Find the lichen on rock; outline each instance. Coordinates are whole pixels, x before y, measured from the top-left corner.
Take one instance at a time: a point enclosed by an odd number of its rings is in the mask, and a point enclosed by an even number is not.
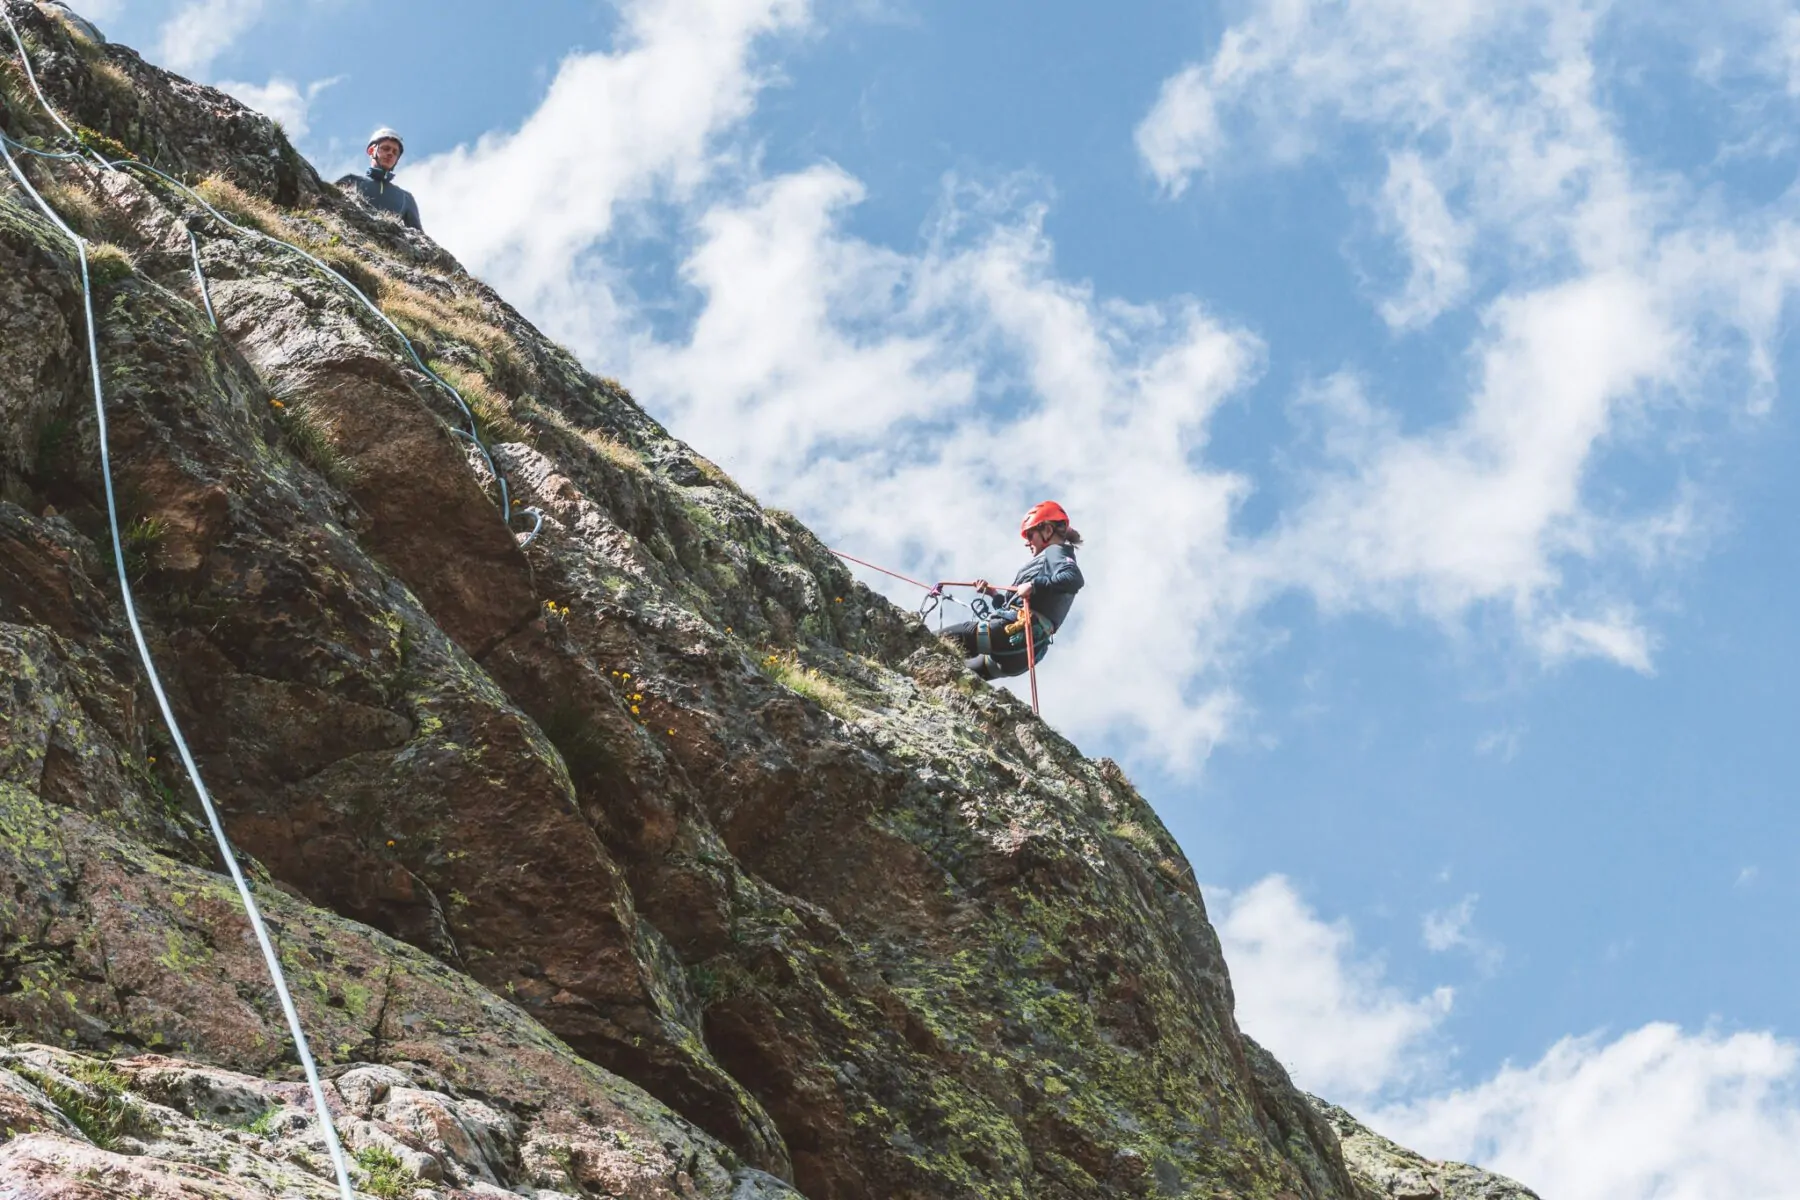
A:
[[[350,1149],[452,1195],[809,1196],[817,1200],[1205,1196],[1362,1200],[1333,1129],[1236,1025],[1228,972],[1186,859],[1115,763],[1089,760],[1008,694],[972,684],[924,625],[860,585],[801,523],[758,502],[651,419],[620,384],[592,376],[423,235],[381,219],[324,184],[265,119],[116,45],[84,45],[26,0],[0,0],[29,33],[45,86],[77,125],[208,186],[218,204],[324,259],[394,315],[432,369],[465,389],[515,503],[541,510],[544,531],[528,545],[500,519],[500,479],[452,431],[456,405],[340,281],[268,241],[198,223],[218,332],[197,307],[179,190],[137,174],[33,160],[31,179],[79,188],[133,267],[104,293],[97,332],[139,612],[180,720],[262,901]],[[0,1114],[19,1114],[0,1179],[44,1181],[92,1171],[149,1194],[310,1195],[327,1179],[285,1031],[236,898],[219,873],[130,646],[102,507],[72,251],[7,183],[0,196],[0,657],[13,683],[0,697],[0,1017],[26,1042],[0,1058],[64,1076],[87,1056],[112,1056],[120,1101],[150,1113],[158,1132],[95,1145],[53,1096],[0,1071]],[[0,89],[13,136],[44,132],[15,89]]]

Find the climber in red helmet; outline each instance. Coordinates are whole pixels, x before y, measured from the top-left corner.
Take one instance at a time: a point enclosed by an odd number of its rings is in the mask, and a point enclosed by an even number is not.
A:
[[[1064,509],[1052,500],[1036,504],[1022,519],[1020,533],[1034,557],[1016,573],[1011,591],[991,588],[985,580],[977,580],[974,586],[999,606],[972,621],[946,627],[942,636],[956,640],[963,648],[968,669],[986,680],[1023,674],[1030,668],[1021,610],[1023,601],[1029,597],[1036,657],[1041,660],[1053,635],[1061,627],[1084,580],[1076,560],[1076,548],[1083,542]]]

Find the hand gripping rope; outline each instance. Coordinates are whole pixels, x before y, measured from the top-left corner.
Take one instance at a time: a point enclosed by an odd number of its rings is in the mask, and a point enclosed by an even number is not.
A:
[[[932,608],[921,607],[921,616],[936,608],[936,601],[950,598],[943,590],[947,588],[974,588],[974,582],[954,581],[942,581],[930,585],[835,549],[830,552],[840,558],[926,590],[925,602]],[[1031,701],[1034,714],[1041,715],[1036,676],[1035,634],[1029,595],[1021,597],[1018,623],[1022,623],[1025,633]],[[989,590],[1019,593],[1022,589],[1012,585],[988,584]],[[1015,627],[1010,623],[1007,628],[1009,632]]]

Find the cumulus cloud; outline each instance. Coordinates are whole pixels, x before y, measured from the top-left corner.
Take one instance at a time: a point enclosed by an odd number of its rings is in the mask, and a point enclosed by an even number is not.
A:
[[[1372,1128],[1431,1157],[1475,1163],[1506,1174],[1557,1200],[1716,1200],[1720,1197],[1768,1198],[1787,1196],[1800,1172],[1800,1046],[1767,1032],[1687,1032],[1672,1024],[1653,1023],[1613,1038],[1598,1034],[1560,1039],[1530,1066],[1503,1064],[1491,1077],[1466,1087],[1444,1086],[1455,1070],[1456,1046],[1444,1031],[1452,996],[1441,986],[1413,996],[1389,982],[1380,961],[1360,955],[1348,923],[1326,921],[1279,875],[1234,894],[1209,889],[1238,998],[1238,1024],[1283,1060],[1301,1086],[1361,1111]],[[1465,948],[1470,940],[1475,897],[1426,920],[1426,938],[1442,950]]]
[[[1391,1137],[1434,1157],[1477,1162],[1527,1183],[1545,1196],[1566,1200],[1718,1200],[1722,1197],[1769,1198],[1789,1196],[1800,1173],[1800,1046],[1766,1032],[1688,1033],[1671,1024],[1655,1022],[1609,1041],[1599,1035],[1563,1039],[1530,1067],[1507,1066],[1481,1084],[1381,1110],[1371,1120]]]
[[[157,52],[158,61],[176,72],[189,75],[205,75],[215,59],[261,19],[266,0],[186,0],[165,22],[160,30]]]
[[[1475,305],[1469,393],[1460,413],[1438,428],[1406,429],[1395,414],[1415,402],[1402,381],[1367,380],[1355,372],[1314,390],[1312,416],[1330,425],[1308,499],[1287,513],[1265,553],[1267,577],[1306,588],[1328,609],[1416,610],[1452,627],[1474,615],[1503,612],[1546,662],[1595,657],[1649,673],[1657,640],[1634,613],[1624,569],[1635,535],[1682,525],[1692,496],[1633,495],[1638,511],[1600,510],[1590,486],[1614,441],[1654,426],[1647,414],[1706,383],[1761,410],[1772,388],[1771,317],[1794,286],[1792,205],[1785,201],[1725,218],[1700,187],[1633,161],[1607,103],[1601,50],[1611,9],[1563,0],[1494,5],[1462,0],[1260,0],[1225,32],[1212,55],[1173,74],[1138,129],[1139,154],[1166,191],[1177,194],[1194,180],[1311,156],[1330,160],[1353,195],[1365,197],[1405,268],[1374,304],[1396,332],[1423,330],[1449,310]],[[1345,150],[1345,130],[1375,144],[1374,157]]]
[[[807,29],[811,11],[805,0],[637,0],[623,5],[615,49],[565,58],[541,106],[515,131],[489,134],[476,143],[410,166],[408,182],[432,217],[433,233],[529,310],[544,315],[555,331],[582,345],[600,345],[612,335],[615,314],[600,266],[585,271],[584,258],[611,232],[619,205],[663,196],[684,197],[719,166],[719,136],[749,115],[766,77],[757,69],[756,48],[767,37]],[[556,313],[570,314],[558,328]]]
[[[1380,962],[1357,956],[1354,935],[1347,922],[1327,922],[1309,907],[1286,878],[1273,875],[1238,893],[1207,889],[1215,905],[1216,924],[1232,976],[1240,1027],[1275,1053],[1302,1087],[1352,1106],[1401,1086],[1420,1084],[1442,1069],[1443,1046],[1437,1032],[1453,1006],[1454,990],[1443,986],[1413,998],[1386,982]]]
[[[1502,629],[1545,664],[1593,658],[1649,673],[1658,639],[1633,602],[1633,586],[1700,539],[1695,496],[1591,490],[1609,451],[1706,394],[1773,394],[1775,336],[1800,257],[1792,230],[1776,209],[1717,227],[1691,191],[1633,165],[1602,102],[1595,14],[1551,0],[1516,7],[1402,0],[1254,3],[1209,58],[1171,77],[1137,135],[1147,165],[1172,193],[1224,162],[1321,154],[1344,124],[1375,132],[1368,196],[1403,265],[1372,306],[1399,335],[1439,327],[1446,312],[1469,312],[1465,391],[1426,398],[1356,362],[1307,386],[1292,404],[1309,440],[1283,451],[1295,486],[1264,535],[1243,536],[1233,518],[1257,481],[1209,460],[1211,417],[1259,380],[1268,350],[1256,332],[1188,295],[1127,302],[1064,275],[1045,230],[1044,185],[1027,177],[984,188],[950,179],[917,244],[900,251],[849,233],[863,184],[831,162],[769,178],[748,127],[780,43],[817,30],[805,0],[632,0],[611,50],[567,58],[538,110],[522,124],[410,168],[435,235],[597,368],[627,379],[649,407],[769,501],[791,508],[843,546],[916,575],[1002,575],[1018,557],[1011,524],[1030,502],[1056,495],[1092,537],[1082,557],[1091,582],[1043,680],[1049,710],[1064,729],[1184,767],[1236,732],[1250,708],[1234,685],[1265,604],[1298,589],[1325,611],[1421,616],[1447,631]],[[638,295],[628,265],[647,240],[679,262],[679,290]],[[1448,417],[1422,427],[1402,416],[1424,401]]]
[[[303,87],[289,79],[277,76],[264,85],[228,80],[217,82],[216,87],[280,123],[290,138],[296,140],[305,137],[310,131],[309,116],[311,104],[323,90],[341,81],[341,76],[311,82]]]
[[[1081,556],[1090,582],[1058,655],[1056,678],[1044,678],[1060,724],[1091,731],[1110,729],[1129,744],[1151,739],[1172,761],[1187,761],[1223,736],[1237,701],[1208,671],[1218,657],[1219,614],[1242,606],[1242,578],[1229,563],[1227,526],[1242,480],[1195,463],[1209,414],[1258,369],[1260,345],[1189,299],[1151,307],[1119,305],[1058,277],[1040,206],[1013,209],[981,189],[950,189],[932,245],[911,257],[879,249],[841,231],[841,212],[861,196],[860,185],[836,168],[824,167],[778,179],[708,213],[683,274],[704,300],[690,337],[676,342],[641,341],[631,358],[631,378],[666,407],[677,430],[704,431],[709,453],[778,502],[819,518],[827,532],[875,559],[913,564],[941,577],[1006,571],[1017,558],[1016,515],[1036,499],[1055,494],[1097,536]],[[1128,613],[1154,596],[1180,596],[1189,619],[1162,623],[1151,649],[1134,621],[1085,621],[1084,612]]]

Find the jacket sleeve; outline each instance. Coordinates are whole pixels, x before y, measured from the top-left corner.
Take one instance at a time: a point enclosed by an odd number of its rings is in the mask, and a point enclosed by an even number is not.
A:
[[[1049,594],[1073,594],[1081,590],[1085,582],[1074,556],[1065,548],[1059,545],[1048,548],[1037,566],[1032,583],[1034,592]]]
[[[422,230],[422,223],[416,199],[409,194],[405,211],[402,216],[404,224],[412,228]]]

